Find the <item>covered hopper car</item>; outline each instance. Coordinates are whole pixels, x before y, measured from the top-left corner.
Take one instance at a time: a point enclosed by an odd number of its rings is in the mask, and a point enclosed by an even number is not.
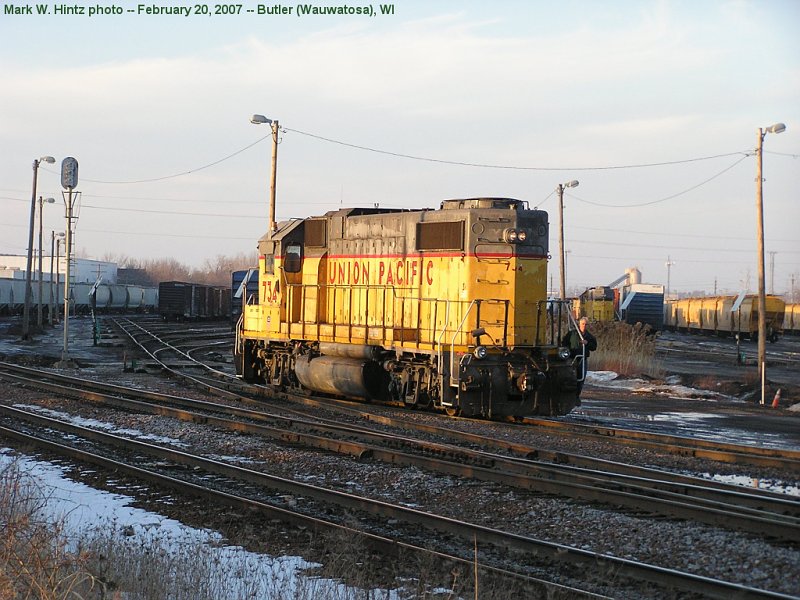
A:
[[[800,304],[786,304],[785,308],[784,323],[784,332],[787,334],[800,335]]]
[[[529,209],[523,201],[501,197],[443,201],[439,210],[343,209],[320,216],[286,222],[259,241],[259,291],[256,303],[246,305],[236,329],[235,360],[238,374],[247,381],[415,407],[429,407],[455,415],[501,418],[535,414],[564,415],[578,404],[575,373],[567,349],[558,347],[569,310],[547,300],[548,213]]]
[[[718,296],[687,298],[670,301],[665,305],[665,327],[674,330],[701,333],[711,333],[721,335],[739,335],[753,339],[758,338],[758,296],[753,294],[736,296]],[[766,322],[767,340],[775,342],[783,330],[785,303],[779,296],[766,295]]]
[[[157,308],[158,289],[154,287],[147,287],[101,283],[96,286],[90,282],[70,283],[69,291],[71,310],[74,314],[87,314],[94,310],[101,313],[150,312]],[[22,313],[25,301],[26,280],[0,278],[0,315]],[[51,302],[56,313],[60,315],[63,310],[64,281],[60,280],[57,286],[54,281],[51,298],[50,281],[43,282],[42,301],[46,313]],[[39,304],[39,284],[34,280],[31,286],[31,301],[34,306]],[[94,299],[91,293],[94,289]]]

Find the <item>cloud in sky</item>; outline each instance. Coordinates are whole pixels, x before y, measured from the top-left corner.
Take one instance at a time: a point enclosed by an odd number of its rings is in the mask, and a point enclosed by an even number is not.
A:
[[[558,182],[576,178],[582,182],[565,208],[571,285],[602,285],[636,263],[650,282],[666,280],[666,255],[693,268],[673,267],[672,282],[679,289],[709,288],[716,278],[735,289],[755,263],[753,157],[694,191],[648,207],[633,206],[685,191],[733,165],[738,156],[669,167],[607,171],[549,171],[473,168],[392,157],[325,142],[290,131],[299,130],[358,145],[428,158],[519,167],[579,167],[650,163],[753,150],[757,126],[786,121],[787,133],[767,138],[767,151],[797,154],[800,46],[788,24],[800,14],[794,2],[716,2],[698,5],[680,2],[633,2],[501,3],[492,11],[481,3],[411,2],[396,4],[398,16],[381,20],[230,20],[212,27],[202,22],[126,17],[117,21],[74,21],[68,36],[60,19],[0,23],[0,59],[4,83],[0,104],[4,159],[0,165],[3,222],[0,252],[22,252],[26,244],[31,161],[43,153],[80,160],[84,209],[78,226],[78,245],[96,257],[112,251],[135,256],[172,256],[196,265],[215,254],[232,254],[252,248],[265,229],[269,139],[211,168],[157,182],[128,185],[91,182],[149,179],[192,170],[227,156],[267,135],[269,129],[248,124],[249,114],[261,111],[291,129],[281,135],[278,183],[279,217],[308,216],[345,205],[436,206],[443,198],[482,195],[518,196],[551,211],[551,224],[558,225],[552,191]],[[796,232],[798,175],[795,158],[766,154],[767,247],[776,251],[776,286],[785,288],[792,273],[800,273],[800,246]],[[57,173],[43,169],[40,182],[47,195],[59,194]],[[23,53],[14,45],[23,38],[43,40],[36,48]],[[59,214],[47,214],[46,227],[64,228]],[[729,236],[730,245],[711,241],[709,231]],[[626,210],[597,204],[632,206]]]

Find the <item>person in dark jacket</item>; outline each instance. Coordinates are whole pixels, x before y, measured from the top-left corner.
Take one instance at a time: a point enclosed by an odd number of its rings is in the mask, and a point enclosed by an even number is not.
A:
[[[588,329],[588,318],[582,317],[578,322],[578,329],[573,329],[568,332],[561,341],[561,345],[567,347],[570,351],[570,356],[573,358],[576,370],[577,384],[577,395],[580,396],[588,368],[588,359],[591,352],[597,350],[597,340]]]

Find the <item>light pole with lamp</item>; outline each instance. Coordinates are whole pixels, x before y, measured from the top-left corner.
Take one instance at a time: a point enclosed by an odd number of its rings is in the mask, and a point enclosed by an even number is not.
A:
[[[563,198],[564,189],[576,187],[580,184],[576,179],[563,184],[559,184],[557,189],[559,200],[559,212],[560,228],[559,243],[560,265],[560,292],[561,300],[566,300],[566,284],[565,263],[564,240]]]
[[[761,380],[761,404],[765,405],[766,367],[766,309],[765,276],[764,230],[763,207],[763,187],[762,152],[764,139],[767,133],[777,134],[785,131],[786,127],[784,123],[777,123],[767,127],[758,129],[756,153],[757,163],[756,187],[757,227],[758,251],[758,356],[759,372]]]
[[[276,181],[277,167],[278,136],[279,128],[279,121],[270,119],[258,114],[254,114],[249,121],[254,124],[268,124],[271,126],[273,142],[271,165],[270,200],[269,213],[269,229],[271,235],[277,230],[275,216]]]
[[[42,270],[43,253],[42,246],[42,237],[43,233],[42,228],[43,214],[42,216],[43,203],[55,203],[55,198],[49,198],[43,199],[40,195],[39,200],[39,224],[38,247],[38,301],[37,326],[41,329],[43,322],[43,316],[42,301],[43,293]]]
[[[54,163],[55,159],[51,156],[43,156],[33,161],[33,177],[29,231],[29,239],[27,257],[25,298],[23,314],[22,339],[26,340],[30,338],[30,314],[32,299],[32,294],[31,277],[33,254],[34,228],[36,201],[38,170],[41,162]]]
[[[50,326],[54,326],[55,318],[54,312],[57,312],[57,303],[59,287],[58,283],[59,265],[59,254],[61,239],[65,237],[65,233],[57,233],[51,230],[51,244],[50,267],[50,291],[49,316],[49,322]],[[55,294],[53,288],[54,266],[54,254],[55,256],[55,273],[56,281]]]

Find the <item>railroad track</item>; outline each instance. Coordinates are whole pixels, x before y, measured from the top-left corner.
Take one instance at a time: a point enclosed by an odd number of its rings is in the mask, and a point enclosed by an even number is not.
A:
[[[602,469],[564,464],[563,458],[556,464],[530,459],[538,450],[517,448],[518,457],[384,433],[351,425],[289,417],[241,408],[76,379],[55,374],[0,363],[0,379],[122,409],[162,415],[266,437],[284,443],[297,443],[314,448],[462,477],[494,482],[534,492],[552,494],[705,523],[800,543],[800,501],[760,490],[719,484],[671,473],[605,461]]]
[[[687,355],[703,359],[707,359],[710,353],[725,357],[734,365],[737,360],[737,353],[742,352],[748,361],[755,361],[757,357],[757,349],[754,342],[743,341],[738,348],[734,339],[724,340],[698,334],[678,334],[682,336],[691,336],[686,339],[673,333],[671,338],[659,343],[657,351],[659,355],[666,356],[670,354]],[[776,349],[772,344],[768,344],[766,358],[768,364],[791,366],[800,364],[800,353],[796,347],[787,349]]]
[[[520,421],[524,425],[545,428],[564,437],[604,440],[611,438],[618,444],[657,451],[666,454],[706,459],[731,464],[773,468],[789,473],[800,473],[800,451],[768,449],[651,432],[640,431],[617,427],[585,425],[552,419],[527,418]],[[345,400],[325,399],[321,401],[309,396],[273,391],[268,388],[244,383],[231,374],[222,372],[192,359],[199,366],[206,369],[221,382],[191,376],[171,367],[154,357],[164,369],[179,378],[206,391],[222,397],[241,399],[242,395],[261,397],[278,396],[283,399],[314,407],[324,406],[358,415],[366,419],[394,426],[425,431],[431,428],[427,425],[418,425],[402,417],[395,419],[381,415],[370,414],[369,405]],[[141,341],[142,337],[158,340],[161,350],[181,351],[136,323],[127,319],[123,323],[115,318],[116,325],[146,352],[151,353]],[[557,460],[580,466],[602,469],[604,465],[601,461],[559,453]],[[455,441],[466,441],[467,434],[451,433],[445,428],[439,428],[436,433],[455,438]],[[527,449],[528,453],[541,451]],[[137,331],[140,335],[134,335],[132,331]]]
[[[194,336],[187,336],[185,330],[177,331],[171,328],[166,328],[166,332],[174,339],[168,340],[163,331],[154,331],[151,323],[147,329],[138,322],[127,318],[123,319],[112,318],[114,325],[128,337],[131,341],[166,373],[188,384],[218,396],[234,399],[238,399],[241,393],[246,391],[252,394],[259,395],[266,393],[266,389],[243,383],[232,373],[215,368],[193,357],[191,353],[211,347],[230,347],[232,353],[232,334],[227,329],[209,334],[213,342],[197,344]],[[184,340],[191,342],[190,347],[185,350],[178,346],[176,342]],[[206,376],[194,372],[189,374],[188,369],[195,370],[200,369]],[[165,354],[171,354],[172,358],[160,358]],[[183,362],[175,364],[175,357]]]
[[[361,530],[357,531],[389,550],[393,546],[422,551],[422,546],[403,541],[419,537],[413,531],[419,527],[434,534],[423,537],[425,546],[443,533],[477,545],[486,561],[492,563],[498,560],[490,548],[514,551],[512,563],[499,567],[532,585],[545,585],[525,572],[524,561],[531,557],[593,569],[599,564],[605,572],[611,567],[617,575],[718,598],[789,598],[789,596],[634,561],[592,552],[402,506],[281,478],[196,455],[84,428],[17,409],[6,408],[1,434],[22,443],[33,444],[76,460],[84,461],[188,493],[235,505],[256,508],[284,521],[322,527],[344,527],[338,523],[290,508],[286,501],[287,494],[319,503],[362,514],[360,522],[381,523],[380,531],[385,531],[387,522],[394,524],[390,535]],[[469,563],[470,557],[447,555],[452,560]],[[97,449],[99,445],[117,450],[110,455]],[[70,445],[54,441],[53,437],[66,438],[69,433]]]

